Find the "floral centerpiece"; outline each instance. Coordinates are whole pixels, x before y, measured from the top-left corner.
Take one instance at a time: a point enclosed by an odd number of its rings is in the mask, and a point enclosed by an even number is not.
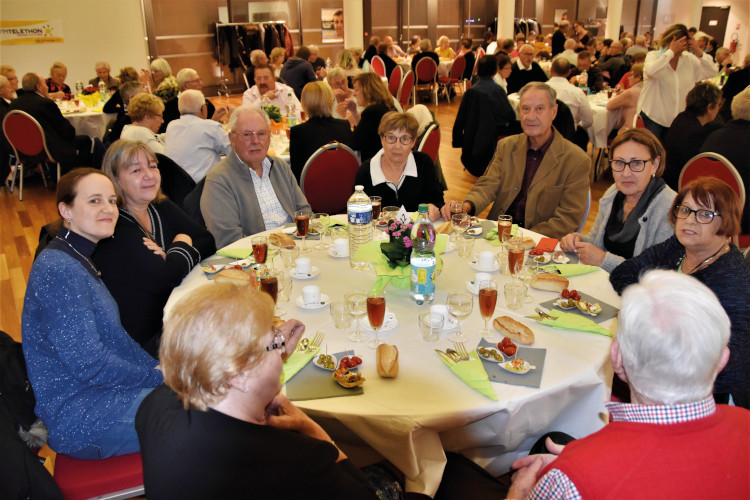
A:
[[[98,94],[99,88],[92,85],[90,85],[82,89],[81,94],[85,96],[86,95]]]
[[[405,267],[410,265],[410,257],[412,249],[412,243],[410,237],[413,224],[411,220],[407,225],[393,220],[389,220],[385,233],[390,237],[389,241],[380,244],[381,251],[387,257],[389,266],[393,269],[397,267]]]
[[[267,105],[262,107],[262,108],[273,122],[277,123],[281,123],[283,118],[279,107],[272,104]]]

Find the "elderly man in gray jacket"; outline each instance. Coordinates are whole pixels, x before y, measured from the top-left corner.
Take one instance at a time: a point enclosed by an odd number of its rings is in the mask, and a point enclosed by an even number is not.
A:
[[[219,248],[246,236],[285,225],[291,221],[296,210],[311,209],[288,164],[279,158],[267,155],[270,142],[270,120],[263,110],[252,106],[240,106],[230,116],[230,140],[233,151],[207,174],[200,204],[202,213],[209,230],[213,235]]]

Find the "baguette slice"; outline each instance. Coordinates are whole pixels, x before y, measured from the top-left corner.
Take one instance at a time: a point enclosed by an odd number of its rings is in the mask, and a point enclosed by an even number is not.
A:
[[[239,269],[225,269],[217,273],[214,279],[214,283],[231,283],[237,285],[243,285],[248,286],[251,282],[251,278],[249,273]]]
[[[565,289],[569,287],[569,280],[562,276],[554,273],[542,273],[535,276],[530,283],[531,286],[537,289],[560,293]]]
[[[378,375],[383,378],[395,378],[398,374],[399,369],[398,360],[398,350],[395,345],[381,344],[377,347],[376,354],[376,362]]]
[[[513,341],[519,344],[526,345],[530,345],[534,343],[535,339],[533,331],[523,324],[507,316],[502,316],[494,319],[493,324],[494,328]]]
[[[281,326],[286,322],[278,316],[273,316],[272,319],[272,326],[275,330]]]
[[[451,221],[446,221],[437,229],[437,233],[440,234],[449,234],[452,228]]]
[[[279,247],[280,248],[287,248],[296,246],[294,239],[290,236],[280,232],[269,234],[268,239],[270,243]]]

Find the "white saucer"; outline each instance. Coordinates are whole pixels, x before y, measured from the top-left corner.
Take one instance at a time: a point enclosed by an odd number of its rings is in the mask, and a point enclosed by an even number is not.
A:
[[[290,275],[293,279],[302,280],[306,280],[314,278],[320,274],[320,269],[316,266],[312,266],[310,272],[306,274],[297,274],[296,271],[291,272]]]
[[[297,231],[297,230],[296,226],[289,226],[291,227],[286,227],[282,229],[282,232],[288,235],[296,235]]]
[[[234,261],[229,263],[224,266],[225,269],[229,269],[237,265],[239,265],[244,269],[248,268],[248,267],[254,263],[254,259],[252,259],[252,260],[248,258],[249,259],[243,259]]]
[[[394,313],[386,312],[383,323],[379,333],[384,333],[392,330],[398,325],[398,321]],[[374,332],[374,330],[370,324],[369,319],[365,316],[361,322],[361,327],[365,330]]]
[[[333,247],[331,246],[328,251],[329,256],[333,257],[334,258],[348,258],[349,254],[348,249],[345,254],[339,254],[335,252]]]
[[[493,263],[493,267],[490,269],[486,269],[479,266],[479,263],[475,261],[471,261],[471,268],[477,271],[482,272],[495,272],[499,270],[499,266],[496,260]]]
[[[317,310],[325,307],[330,304],[330,298],[326,295],[321,293],[320,298],[320,303],[316,304],[305,304],[302,295],[298,296],[295,302],[297,306],[303,309],[308,310]]]
[[[481,225],[476,227],[472,227],[467,230],[466,233],[473,236],[477,236],[481,234],[482,233],[482,229]]]
[[[478,290],[477,292],[476,287],[473,281],[467,281],[465,282],[467,291],[469,291],[472,295],[477,296],[478,294]]]

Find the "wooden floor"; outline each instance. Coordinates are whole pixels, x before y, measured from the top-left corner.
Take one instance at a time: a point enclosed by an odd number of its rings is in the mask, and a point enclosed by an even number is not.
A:
[[[41,227],[58,218],[54,192],[46,189],[39,178],[31,178],[24,185],[24,201],[18,201],[18,191],[11,193],[0,187],[0,330],[5,331],[18,341],[21,337],[21,328],[20,321],[26,285]],[[435,113],[441,129],[440,160],[449,189],[445,192],[445,199],[462,199],[477,179],[464,170],[460,160],[461,149],[452,149],[451,144],[452,127],[460,102],[460,95],[451,104],[442,99],[436,108],[433,104],[427,106]],[[612,181],[601,180],[592,184],[592,205],[585,230],[591,226],[598,210],[598,200]],[[241,102],[241,96],[232,96],[233,104]]]

